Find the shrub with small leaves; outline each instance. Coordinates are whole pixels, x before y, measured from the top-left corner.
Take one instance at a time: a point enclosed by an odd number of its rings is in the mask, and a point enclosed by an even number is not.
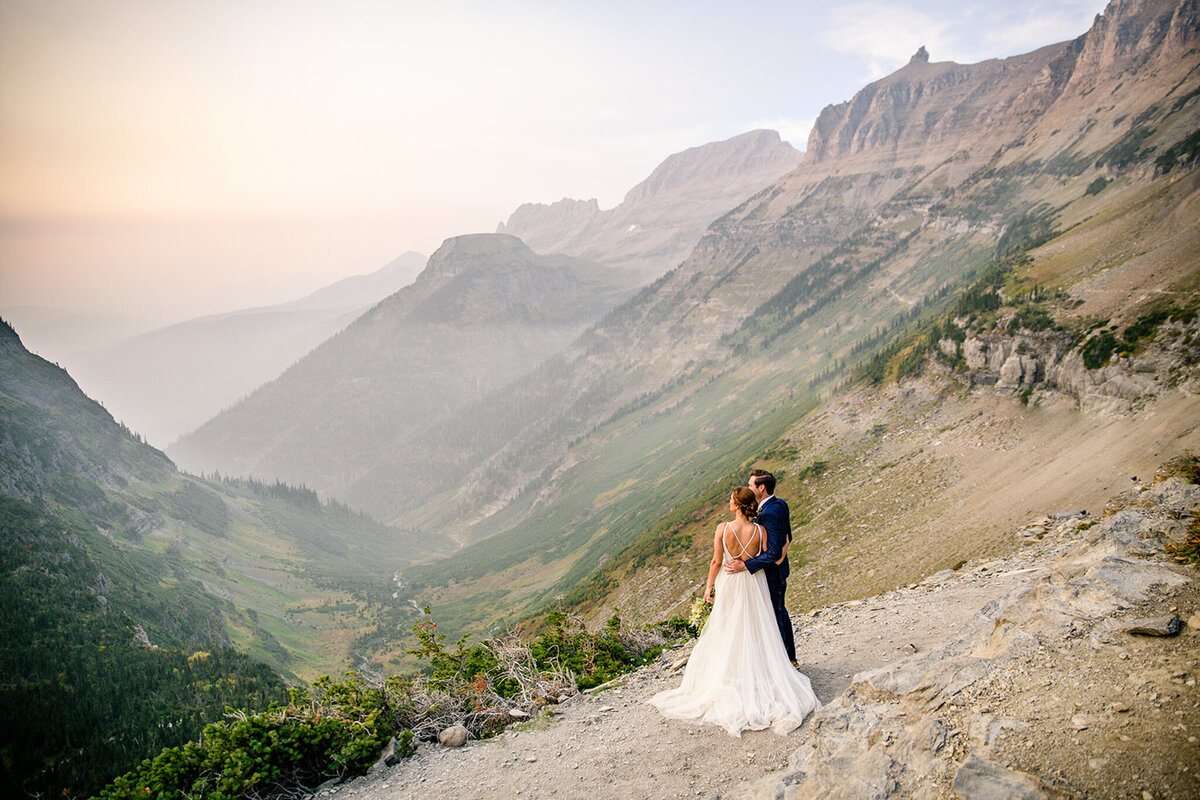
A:
[[[1187,537],[1183,543],[1170,543],[1166,545],[1166,551],[1181,563],[1190,563],[1200,567],[1200,508],[1196,508],[1193,517],[1187,528]]]
[[[362,774],[377,759],[392,732],[379,723],[387,707],[382,690],[367,685],[360,676],[350,673],[337,683],[327,676],[315,681],[311,691],[293,688],[289,705],[259,713],[231,712],[227,721],[206,726],[199,741],[168,749],[112,782],[97,796],[102,800],[132,800],[136,798],[203,798],[209,800],[230,800],[307,793],[325,780]],[[412,752],[406,738],[397,752]]]
[[[1081,350],[1084,366],[1090,369],[1097,369],[1106,365],[1111,358],[1119,343],[1115,336],[1106,330],[1088,339],[1084,344]]]

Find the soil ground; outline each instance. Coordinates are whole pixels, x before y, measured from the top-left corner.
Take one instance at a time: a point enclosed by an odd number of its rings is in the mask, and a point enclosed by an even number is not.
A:
[[[1194,686],[1200,673],[1200,635],[1190,626],[1171,639],[1126,636],[1098,649],[1084,638],[1065,640],[971,686],[971,704],[945,708],[938,716],[951,730],[955,757],[964,758],[972,742],[966,732],[1004,721],[991,746],[991,759],[1035,775],[1059,791],[1090,798],[1186,798],[1200,796],[1200,694]],[[461,750],[421,743],[415,756],[393,767],[324,791],[320,797],[390,800],[447,796],[490,799],[515,797],[602,798],[734,797],[767,774],[785,768],[809,724],[785,737],[764,730],[733,738],[720,729],[664,719],[645,701],[656,692],[678,685],[683,669],[670,669],[687,652],[685,645],[600,692],[576,697],[494,739],[470,742]],[[863,600],[833,605],[794,619],[801,667],[824,703],[848,688],[854,674],[946,645],[980,607],[1041,576],[1043,567],[1069,543],[1045,541],[1001,559],[966,564],[959,571],[939,573],[923,582]],[[1154,600],[1152,607],[1127,610],[1128,616],[1172,610],[1186,620],[1200,614],[1200,590],[1193,581]],[[939,791],[953,797],[947,785]]]

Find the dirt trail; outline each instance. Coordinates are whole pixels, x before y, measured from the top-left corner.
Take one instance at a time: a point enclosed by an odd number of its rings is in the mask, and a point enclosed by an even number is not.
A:
[[[472,741],[460,750],[422,743],[415,756],[391,768],[324,791],[318,797],[394,800],[443,796],[483,798],[542,797],[574,798],[717,797],[734,793],[746,783],[785,766],[804,729],[782,737],[769,731],[747,732],[738,740],[713,726],[699,726],[664,719],[645,701],[656,692],[678,685],[683,671],[669,669],[686,652],[682,647],[619,681],[618,685],[595,694],[578,696],[554,708],[553,715],[528,722],[489,741]],[[822,702],[829,702],[850,686],[852,675],[945,645],[980,607],[1045,574],[1040,566],[1063,546],[1047,542],[1028,547],[1007,558],[966,565],[957,572],[945,571],[913,585],[860,601],[834,605],[794,619],[800,664]]]

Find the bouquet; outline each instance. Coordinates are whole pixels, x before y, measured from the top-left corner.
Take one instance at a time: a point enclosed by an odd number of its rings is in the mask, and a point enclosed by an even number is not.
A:
[[[694,635],[698,635],[708,618],[713,606],[711,602],[705,602],[702,596],[698,596],[693,602],[690,608],[688,620],[688,624],[694,631]],[[715,599],[715,589],[713,595]]]

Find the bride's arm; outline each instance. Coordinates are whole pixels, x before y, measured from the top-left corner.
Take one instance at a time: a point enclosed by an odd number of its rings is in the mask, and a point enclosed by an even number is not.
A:
[[[718,525],[714,537],[714,552],[712,561],[710,565],[704,597],[704,602],[713,602],[712,591],[717,574],[718,574],[724,559],[723,540],[723,525]]]
[[[778,565],[782,563],[786,557],[789,548],[791,543],[791,539],[785,539],[783,547],[781,551],[780,557],[777,561],[773,562]]]

